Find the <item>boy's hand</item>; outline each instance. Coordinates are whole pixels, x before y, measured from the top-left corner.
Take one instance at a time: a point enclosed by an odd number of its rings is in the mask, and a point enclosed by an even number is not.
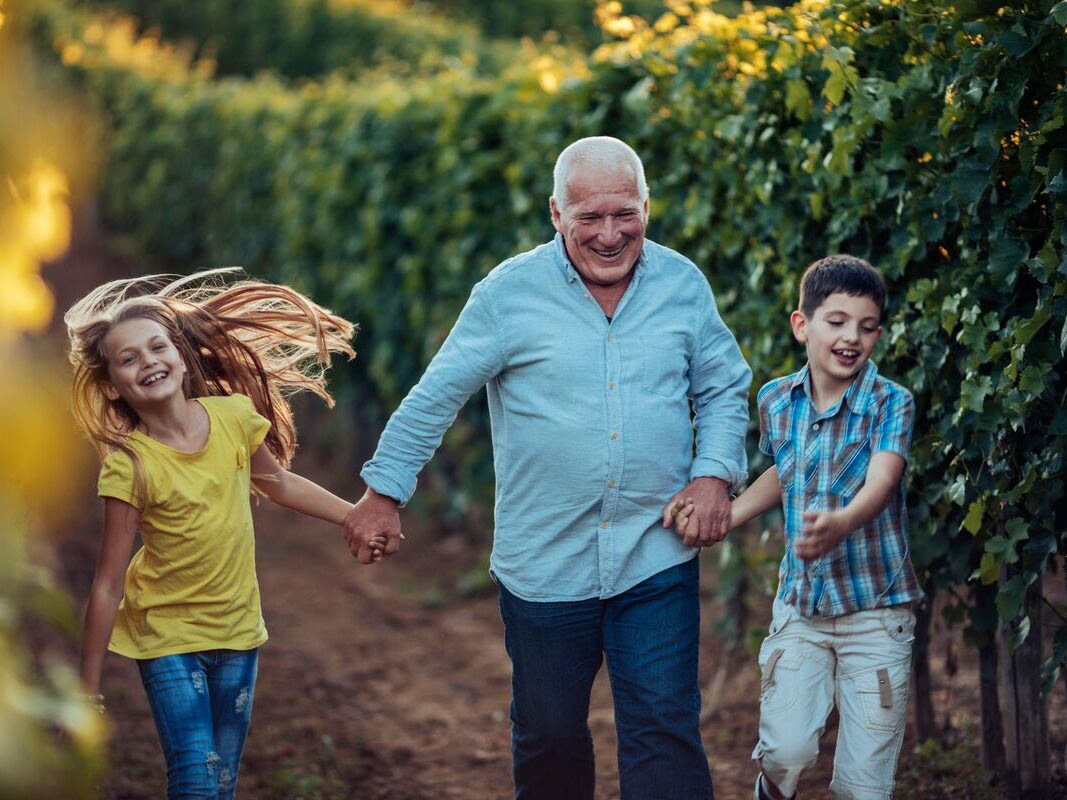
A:
[[[850,533],[842,513],[829,511],[808,511],[803,514],[803,527],[800,538],[795,542],[794,550],[797,557],[805,561],[817,559],[831,550]]]
[[[679,536],[686,538],[687,530],[690,526],[690,519],[694,509],[694,504],[692,498],[677,498],[667,503],[663,510],[664,526],[672,525]],[[695,530],[687,532],[691,537],[695,535]]]
[[[663,527],[668,528],[674,526],[674,514],[691,500],[694,506],[683,539],[686,546],[708,547],[720,541],[725,537],[730,523],[731,505],[725,481],[719,478],[707,477],[697,477],[687,486],[673,497],[664,508]]]

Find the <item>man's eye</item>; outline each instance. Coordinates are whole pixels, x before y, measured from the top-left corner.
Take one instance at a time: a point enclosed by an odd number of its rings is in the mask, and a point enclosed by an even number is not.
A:
[[[830,320],[829,319],[828,324],[832,326],[837,327],[841,326],[843,324],[842,321],[836,320]]]

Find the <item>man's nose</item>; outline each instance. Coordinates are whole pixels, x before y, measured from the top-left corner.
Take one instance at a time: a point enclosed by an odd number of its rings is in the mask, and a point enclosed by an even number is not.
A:
[[[610,243],[617,238],[620,228],[616,220],[610,217],[606,217],[602,222],[598,234],[605,243]]]

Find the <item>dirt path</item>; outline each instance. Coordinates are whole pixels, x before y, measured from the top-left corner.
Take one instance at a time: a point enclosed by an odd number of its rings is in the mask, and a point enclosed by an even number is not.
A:
[[[479,800],[511,796],[508,705],[510,673],[494,594],[438,602],[442,591],[448,594],[456,576],[476,565],[476,553],[452,540],[432,544],[413,535],[400,556],[375,568],[357,566],[332,528],[279,511],[257,510],[259,576],[271,639],[262,651],[254,717],[241,778],[242,798],[362,798]],[[135,667],[127,660],[109,655],[105,688],[116,729],[107,797],[129,799],[162,797],[161,757]],[[731,684],[731,701],[705,731],[719,798],[744,797],[752,779],[748,755],[754,734],[756,682],[752,677]],[[597,748],[598,800],[618,797],[610,691],[603,670],[595,686],[590,722]],[[716,660],[709,635],[702,656],[702,670],[708,674]]]
[[[457,576],[478,569],[479,553],[458,541],[411,532],[401,554],[377,567],[362,567],[349,557],[337,528],[269,507],[257,510],[258,569],[271,640],[263,647],[253,723],[241,775],[242,800],[480,800],[511,797],[508,706],[510,674],[494,592],[462,599],[455,590]],[[105,691],[114,728],[103,796],[114,800],[145,800],[163,797],[162,757],[134,664],[111,655],[105,667]],[[719,800],[748,800],[754,769],[749,757],[757,727],[758,672],[747,653],[728,665],[717,714],[702,727]],[[972,650],[961,645],[958,629],[940,635],[933,647],[937,713],[954,731],[974,730],[979,706]],[[916,756],[910,725],[898,771],[898,797],[928,800],[971,800],[966,790]],[[610,691],[603,670],[595,685],[590,721],[597,750],[598,800],[618,798]],[[66,579],[76,597],[85,598],[99,531],[96,520],[86,518],[63,551]],[[703,555],[704,616],[701,661],[702,684],[708,687],[723,655],[710,625],[719,613],[713,601],[714,554]],[[826,797],[836,731],[831,719],[818,762],[801,783],[802,797]],[[1053,753],[1062,753],[1067,724],[1062,691],[1056,691],[1050,711]],[[1062,767],[1057,766],[1057,797],[1065,797]]]

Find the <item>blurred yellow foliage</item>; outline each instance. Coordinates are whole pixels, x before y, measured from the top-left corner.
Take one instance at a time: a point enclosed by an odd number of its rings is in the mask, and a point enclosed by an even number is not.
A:
[[[0,95],[0,370],[5,384],[0,396],[0,721],[0,797],[53,797],[74,800],[93,796],[107,721],[80,694],[75,671],[70,664],[41,662],[39,655],[28,653],[18,630],[25,619],[40,616],[72,632],[74,615],[69,600],[55,584],[47,568],[30,565],[26,554],[28,537],[60,530],[59,521],[71,511],[74,483],[84,478],[83,448],[78,447],[69,412],[67,368],[56,348],[39,336],[53,317],[54,296],[39,274],[43,264],[62,255],[70,243],[69,169],[85,169],[85,164],[76,164],[78,151],[66,104],[39,88],[33,58],[14,41],[10,25],[0,28],[0,74],[5,75],[5,90]],[[77,50],[62,53],[68,61]],[[0,16],[0,24],[12,19]]]
[[[732,17],[713,11],[712,0],[671,1],[666,4],[669,10],[651,25],[640,17],[624,15],[621,3],[609,0],[597,4],[596,13],[597,22],[605,32],[616,39],[600,46],[592,55],[597,62],[637,60],[650,53],[663,55],[672,62],[682,49],[699,39],[714,42],[723,52],[720,64],[724,79],[764,79],[771,69],[782,72],[805,51],[814,52],[826,46],[829,37],[819,26],[826,23],[819,14],[828,4],[828,0],[803,0],[787,8],[768,7],[759,9],[746,2],[740,15]],[[767,44],[777,44],[780,52],[771,62],[767,57]]]
[[[40,161],[30,165],[28,173],[19,180],[7,176],[5,189],[10,195],[1,206],[5,213],[0,219],[0,285],[4,286],[0,299],[0,340],[16,332],[42,330],[51,318],[53,307],[51,294],[39,276],[40,263],[56,258],[66,250],[70,236],[70,213],[66,201],[68,189],[65,176],[51,163]]]
[[[214,73],[214,63],[208,59],[193,60],[191,51],[188,47],[161,42],[158,32],[152,30],[139,35],[137,21],[132,18],[113,13],[92,15],[71,16],[82,23],[57,36],[53,44],[65,65],[90,68],[109,67],[135,70],[142,74],[175,81],[186,80],[191,74],[209,79]]]

